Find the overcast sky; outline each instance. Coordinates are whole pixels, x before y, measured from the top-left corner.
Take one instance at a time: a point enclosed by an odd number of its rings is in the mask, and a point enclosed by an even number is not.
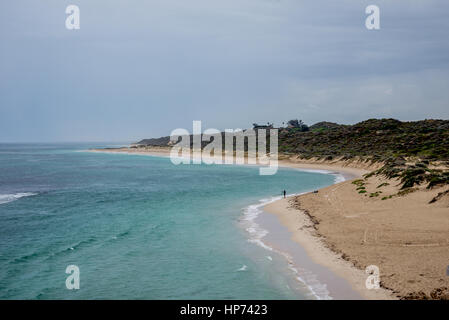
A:
[[[303,119],[308,125],[323,120],[349,124],[370,118],[391,117],[406,120],[449,117],[449,1],[445,0],[313,0],[120,0],[1,0],[0,5],[0,142],[26,141],[130,141],[170,134],[174,128],[191,129],[192,120],[203,120],[203,128],[247,128],[254,122],[280,122],[295,118]],[[78,5],[81,12],[81,30],[65,29],[65,9],[70,4]],[[365,29],[365,7],[371,4],[380,6],[381,30]]]

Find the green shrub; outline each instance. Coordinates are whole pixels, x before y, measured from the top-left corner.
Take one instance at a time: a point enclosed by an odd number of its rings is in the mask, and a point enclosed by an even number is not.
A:
[[[376,187],[379,188],[390,185],[390,184],[386,182],[384,183],[383,183]]]
[[[398,196],[404,196],[408,194],[412,193],[418,190],[418,188],[407,188],[402,190],[397,193]]]
[[[352,184],[358,185],[360,186],[365,184],[365,183],[362,179],[359,179],[354,181],[353,180]]]

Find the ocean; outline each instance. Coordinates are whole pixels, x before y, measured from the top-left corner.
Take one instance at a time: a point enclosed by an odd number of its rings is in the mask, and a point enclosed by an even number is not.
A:
[[[280,196],[284,189],[290,194],[310,191],[333,184],[337,176],[318,172],[308,172],[281,167],[274,176],[260,176],[258,168],[253,166],[219,165],[173,165],[168,158],[137,155],[83,152],[89,148],[112,147],[112,144],[91,143],[73,144],[0,144],[0,299],[317,299],[308,285],[298,281],[284,257],[273,251],[262,242],[266,230],[259,229],[254,221],[263,203]],[[80,269],[80,290],[66,289],[66,267],[74,264]]]

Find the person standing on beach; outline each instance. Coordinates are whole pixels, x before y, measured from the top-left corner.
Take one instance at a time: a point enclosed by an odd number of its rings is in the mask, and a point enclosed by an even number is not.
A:
[[[283,193],[284,198],[286,198],[286,190],[284,190]]]

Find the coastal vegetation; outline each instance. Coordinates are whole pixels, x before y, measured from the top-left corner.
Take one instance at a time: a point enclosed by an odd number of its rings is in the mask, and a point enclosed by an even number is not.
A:
[[[310,126],[310,127],[300,120],[290,120],[285,127],[279,127],[279,149],[281,153],[298,155],[306,159],[310,158],[331,159],[338,158],[351,159],[357,157],[363,158],[367,161],[380,162],[386,162],[403,166],[405,158],[412,158],[423,159],[422,164],[427,164],[431,161],[441,161],[449,164],[449,120],[428,120],[404,122],[393,119],[371,119],[352,125],[343,125],[330,122],[320,122]],[[137,142],[134,146],[169,146],[170,137],[147,139]],[[272,123],[263,125],[253,124],[256,129],[261,128],[274,128]]]
[[[352,125],[341,125],[327,122],[323,122],[310,126],[310,130],[306,132],[293,131],[288,128],[281,128],[279,135],[279,145],[282,152],[300,155],[305,158],[312,158],[343,157],[347,159],[358,157],[373,161],[392,161],[409,157],[415,157],[428,160],[436,160],[449,161],[449,120],[426,120],[411,122],[403,122],[393,119],[371,119]]]
[[[401,191],[405,191],[424,184],[429,189],[449,184],[449,120],[400,121],[395,119],[371,119],[351,125],[344,125],[325,121],[309,126],[302,121],[295,119],[282,124],[279,128],[279,153],[283,156],[295,156],[305,160],[314,159],[328,161],[340,160],[347,161],[357,160],[370,164],[381,164],[380,168],[368,174],[366,178],[375,175],[383,176],[388,179],[399,179]],[[138,142],[134,147],[151,146],[170,146],[170,137],[162,137],[155,139],[145,139]],[[268,121],[267,125],[252,124],[255,130],[261,130],[270,129],[276,126]],[[362,184],[358,186],[357,191],[361,194],[367,193]],[[369,197],[378,197],[380,192],[369,193]],[[206,146],[209,142],[203,142],[202,147]],[[379,189],[385,186],[389,183],[385,182]],[[390,198],[386,196],[384,200]]]

